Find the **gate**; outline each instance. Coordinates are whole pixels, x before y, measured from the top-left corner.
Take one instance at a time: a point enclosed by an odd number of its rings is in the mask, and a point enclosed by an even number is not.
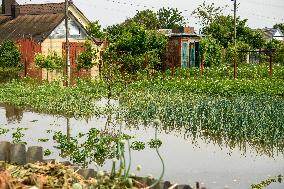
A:
[[[74,78],[85,76],[91,76],[91,70],[80,69],[82,70],[78,71],[77,68],[77,60],[78,56],[81,52],[85,51],[84,44],[85,43],[74,42],[70,42],[69,45],[69,49],[70,55],[69,53],[70,66],[71,76],[72,80]],[[62,54],[64,58],[65,61],[66,59],[66,44],[64,41],[62,44]],[[66,74],[67,70],[65,69],[64,69]]]
[[[35,56],[36,53],[40,53],[41,51],[41,45],[37,43],[30,39],[21,39],[17,41],[18,46],[19,44],[19,49],[21,53],[21,61],[24,65],[24,74],[25,78],[27,76],[37,79],[42,79],[42,71],[40,68],[36,68],[34,60]]]

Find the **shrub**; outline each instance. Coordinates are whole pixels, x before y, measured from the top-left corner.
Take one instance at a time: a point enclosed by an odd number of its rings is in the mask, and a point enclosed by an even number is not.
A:
[[[221,64],[221,56],[222,48],[216,40],[210,36],[206,36],[206,37],[202,39],[201,44],[201,48],[204,54],[204,65],[207,67],[213,66],[217,66]]]
[[[58,56],[56,52],[51,52],[46,56],[40,53],[36,54],[35,58],[35,62],[36,66],[41,67],[39,68],[44,68],[48,70],[58,70],[62,68],[63,66],[63,61],[62,57]]]
[[[5,41],[0,47],[0,67],[3,68],[17,68],[21,69],[23,67],[20,61],[20,56],[21,56],[20,52],[17,47],[15,43],[11,41]]]

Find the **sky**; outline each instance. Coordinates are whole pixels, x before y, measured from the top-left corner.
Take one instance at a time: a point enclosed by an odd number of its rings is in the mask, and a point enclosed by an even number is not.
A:
[[[99,20],[100,24],[104,27],[122,22],[127,18],[134,16],[137,10],[151,9],[155,11],[163,7],[169,7],[178,8],[186,19],[187,26],[194,26],[197,31],[200,27],[198,20],[191,15],[192,11],[198,7],[198,5],[202,4],[204,0],[73,0],[74,4],[86,15],[88,19],[92,21]],[[244,19],[244,18],[248,19],[248,25],[252,28],[257,28],[272,27],[276,23],[284,23],[284,0],[236,0],[239,5],[237,15]],[[206,0],[206,4],[215,3],[216,6],[222,6],[229,5],[225,13],[233,15],[233,1],[229,0]],[[60,2],[65,0],[17,0],[17,2],[21,4],[30,3],[37,3]]]

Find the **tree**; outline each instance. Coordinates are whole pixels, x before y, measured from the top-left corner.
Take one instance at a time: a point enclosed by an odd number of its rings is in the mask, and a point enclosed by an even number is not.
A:
[[[270,49],[275,49],[275,52],[273,54],[273,61],[282,65],[284,65],[284,43],[278,40],[274,39],[272,39],[272,40],[268,42],[265,44],[265,48]]]
[[[40,53],[36,54],[35,59],[35,63],[37,67],[46,69],[47,71],[60,70],[63,66],[63,61],[62,57],[61,57],[55,52],[49,52],[49,54],[47,56],[43,54]],[[47,73],[47,81],[48,79],[48,71]]]
[[[93,47],[92,42],[87,40],[84,44],[85,51],[81,52],[78,56],[77,61],[77,70],[86,69],[90,69],[96,65],[95,59],[96,59],[98,51],[97,49]]]
[[[220,15],[222,16],[217,16],[208,26],[204,27],[203,32],[203,34],[207,35],[211,35],[214,38],[225,48],[227,48],[229,44],[233,44],[234,36],[234,19],[231,15],[226,16]],[[237,41],[241,41],[246,43],[250,45],[252,49],[253,48],[259,48],[263,46],[264,42],[262,35],[259,31],[249,28],[246,24],[247,20],[246,19],[242,20],[238,16],[236,25],[237,33]]]
[[[95,22],[92,22],[88,25],[86,29],[87,29],[87,33],[91,36],[90,37],[94,39],[95,38],[103,39],[105,36],[101,29],[101,26],[98,21],[93,21]]]
[[[197,8],[192,14],[199,19],[203,27],[202,32],[203,34],[211,36],[219,42],[222,47],[226,48],[233,43],[234,39],[234,18],[230,15],[224,15],[223,11],[227,7],[215,7],[214,3],[207,6],[205,2]],[[260,31],[251,29],[247,25],[247,19],[242,19],[239,17],[237,17],[236,27],[237,31],[237,41],[243,42],[247,44],[252,48],[259,48],[263,46],[264,40],[262,35]]]
[[[147,9],[146,10],[138,11],[137,12],[135,16],[133,18],[126,20],[126,22],[133,21],[137,23],[139,23],[143,25],[146,29],[151,30],[156,30],[159,26],[159,21],[157,17],[157,13],[154,12],[154,11]]]
[[[201,22],[202,27],[206,27],[207,26],[212,22],[218,17],[222,15],[223,15],[223,10],[227,7],[215,7],[215,5],[216,4],[212,3],[209,5],[206,4],[205,1],[200,5],[199,4],[198,8],[193,11],[192,14],[195,18],[199,19],[200,24]]]
[[[212,66],[216,66],[220,65],[221,61],[221,56],[222,48],[218,41],[211,36],[209,35],[202,39],[201,44],[201,50],[203,51],[204,57],[204,65],[208,67]]]
[[[157,13],[159,24],[159,28],[162,29],[172,29],[182,27],[185,23],[184,17],[183,17],[181,12],[177,9],[171,8],[166,8],[162,7]]]
[[[108,52],[113,54],[113,58],[117,58],[117,63],[121,65],[121,69],[125,72],[129,74],[134,74],[142,70],[147,67],[156,68],[161,63],[161,59],[162,53],[165,48],[167,43],[167,39],[164,35],[157,32],[153,30],[147,30],[144,26],[134,22],[132,22],[123,26],[119,25],[115,25],[107,29],[110,44],[108,48]]]
[[[274,25],[273,28],[275,29],[279,28],[284,35],[284,23],[278,23]]]

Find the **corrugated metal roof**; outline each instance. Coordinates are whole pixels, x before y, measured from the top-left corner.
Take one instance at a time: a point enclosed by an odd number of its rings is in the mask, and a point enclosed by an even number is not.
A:
[[[8,21],[3,24],[0,25],[0,43],[7,39],[13,40],[17,40],[24,37],[29,38],[31,38],[36,41],[39,42],[43,41],[64,19],[64,13],[59,13],[55,14],[51,14],[31,15],[21,15],[12,20]]]

